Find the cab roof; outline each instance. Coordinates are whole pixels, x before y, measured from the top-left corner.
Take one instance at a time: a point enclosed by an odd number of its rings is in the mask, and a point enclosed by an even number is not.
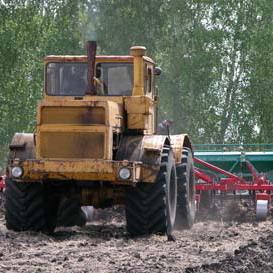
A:
[[[85,55],[49,55],[44,58],[44,62],[46,63],[51,62],[87,62],[87,56]],[[127,55],[118,56],[116,55],[106,55],[108,56],[101,55],[97,55],[96,58],[96,62],[112,62],[110,61],[117,62],[133,62],[134,58],[133,56]],[[154,61],[150,58],[146,56],[143,56],[144,60],[153,64],[154,64]]]

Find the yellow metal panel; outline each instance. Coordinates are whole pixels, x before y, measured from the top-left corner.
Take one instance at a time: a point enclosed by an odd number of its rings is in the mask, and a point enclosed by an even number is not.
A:
[[[99,106],[103,107],[104,106],[106,102],[110,101],[118,103],[122,105],[123,105],[123,100],[125,99],[121,96],[93,96],[87,95],[78,99],[77,97],[73,96],[49,96],[45,94],[44,95],[44,99],[40,102],[39,106],[69,106]]]
[[[132,185],[140,181],[150,182],[151,183],[155,181],[159,167],[158,165],[145,165],[140,162],[117,161],[101,160],[76,160],[78,159],[70,160],[58,160],[47,159],[43,160],[24,160],[21,165],[24,170],[23,178],[25,182],[40,181],[51,179],[58,180],[67,180],[90,181],[91,184],[94,181],[110,181],[116,184]],[[126,166],[132,170],[132,174],[129,180],[119,180],[118,174],[119,168]]]
[[[80,158],[81,156],[84,158],[98,158],[111,159],[112,155],[113,154],[109,154],[109,150],[108,146],[109,140],[106,142],[104,138],[109,138],[109,129],[105,126],[94,126],[58,125],[46,124],[48,125],[44,125],[38,126],[37,137],[37,148],[36,150],[37,154],[37,158]],[[105,142],[108,144],[105,147]]]
[[[40,102],[40,107],[44,106],[48,106],[65,107],[65,106],[70,107],[68,106],[75,107],[105,107],[107,103],[107,100],[91,100],[84,97],[81,99],[76,99],[73,97],[65,97],[61,96],[61,97],[48,96]]]
[[[123,105],[112,101],[109,101],[108,100],[106,110],[107,108],[107,118],[106,125],[113,127],[113,130],[114,128],[116,132],[119,128],[121,129],[124,125],[124,116]]]
[[[56,98],[53,100],[43,100],[40,104],[38,108],[38,114],[37,118],[38,124],[49,123],[54,123],[54,119],[56,119],[56,123],[64,123],[86,124],[87,122],[91,125],[98,124],[105,124],[108,126],[118,127],[120,128],[124,126],[123,114],[123,100],[121,97],[121,101],[107,101],[106,99],[101,101],[80,100],[75,100],[71,98],[57,99]],[[45,117],[48,113],[49,117]],[[60,117],[56,116],[60,114]]]
[[[105,110],[103,107],[81,106],[74,107],[70,106],[61,107],[55,106],[49,106],[45,107],[41,107],[41,124],[77,124],[82,125],[82,124],[86,125],[95,124],[105,124]]]
[[[144,96],[139,96],[135,97],[126,97],[125,100],[125,106],[127,113],[134,113],[134,114],[138,113],[145,114],[149,114],[150,106],[154,105],[153,104],[153,102],[151,98]]]
[[[131,129],[140,129],[144,130],[148,129],[148,116],[143,114],[129,114],[128,117],[128,128]]]
[[[108,161],[98,160],[42,160],[38,161],[23,161],[24,175],[24,179],[28,180],[39,181],[45,179],[49,179],[72,180],[72,179],[79,180],[94,180],[96,181],[100,180],[111,181],[116,181],[116,175],[112,163]]]
[[[62,155],[66,158],[79,158],[81,154],[85,158],[92,158],[96,157],[102,159],[101,152],[102,151],[104,159],[112,159],[112,142],[113,132],[120,133],[124,125],[123,114],[123,104],[113,101],[108,101],[72,100],[71,98],[62,100],[43,100],[40,104],[38,110],[37,145],[37,158],[49,157],[50,153],[53,158],[58,158]],[[93,151],[93,155],[87,152],[76,152],[81,150],[82,145],[86,145],[88,149],[91,144],[95,144],[97,151]],[[54,142],[57,146],[60,141],[59,149],[68,149],[69,151],[56,152],[56,157],[53,156],[53,152],[55,149]],[[105,134],[104,143],[101,143],[101,139],[92,134],[102,132]],[[74,145],[74,148],[66,148]],[[47,149],[49,152],[45,152]],[[89,133],[89,138],[87,133]]]
[[[147,129],[145,130],[145,134],[155,134],[155,123],[154,110],[153,112],[151,108],[150,114],[146,117],[148,118],[147,124],[148,122]]]
[[[128,128],[131,129],[139,129],[146,130],[145,133],[148,134],[154,133],[155,129],[154,118],[155,105],[152,99],[152,98],[144,96],[139,96],[135,97],[131,97],[125,98],[125,108],[128,114]]]
[[[103,125],[86,126],[80,125],[71,125],[69,124],[60,126],[59,124],[47,124],[43,125],[40,125],[38,128],[38,132],[46,131],[49,132],[79,132],[77,133],[84,132],[91,132],[89,133],[96,132],[105,132],[105,131],[107,127]]]
[[[143,96],[144,94],[144,63],[143,56],[145,55],[146,47],[136,46],[135,47],[131,47],[130,52],[130,53],[134,58],[134,77],[133,92],[133,96]]]
[[[88,158],[92,158],[96,159],[104,157],[104,133],[100,133],[66,132],[44,132],[40,134],[40,139],[41,145],[40,156],[43,158]]]

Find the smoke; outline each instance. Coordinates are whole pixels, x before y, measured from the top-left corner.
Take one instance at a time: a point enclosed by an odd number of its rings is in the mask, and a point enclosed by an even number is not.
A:
[[[82,5],[80,8],[80,16],[79,27],[79,31],[81,35],[81,44],[84,49],[85,47],[86,41],[98,41],[97,28],[99,16],[98,15],[98,11],[96,7],[92,5]]]

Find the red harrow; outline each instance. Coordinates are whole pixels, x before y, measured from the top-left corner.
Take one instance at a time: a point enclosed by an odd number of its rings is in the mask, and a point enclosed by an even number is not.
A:
[[[196,152],[194,160],[195,167],[194,171],[197,183],[196,186],[196,193],[197,209],[204,203],[205,199],[209,195],[210,205],[217,199],[222,199],[221,202],[226,199],[250,199],[255,206],[256,216],[259,220],[265,219],[269,213],[271,208],[271,197],[273,193],[273,183],[266,173],[257,171],[254,164],[258,166],[262,170],[270,174],[270,168],[273,169],[273,153],[269,152]]]

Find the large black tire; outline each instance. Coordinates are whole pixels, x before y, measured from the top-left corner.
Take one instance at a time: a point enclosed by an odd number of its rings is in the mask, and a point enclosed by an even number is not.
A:
[[[50,183],[47,183],[45,186],[45,200],[46,208],[45,212],[46,214],[47,228],[47,232],[49,233],[53,233],[55,228],[57,225],[57,221],[58,211],[60,200],[60,196],[58,191],[59,190]]]
[[[194,176],[192,154],[191,149],[187,148],[183,148],[182,155],[181,164],[178,165],[176,169],[177,175],[177,186],[178,190],[177,203],[176,225],[174,226],[178,229],[190,229],[194,223],[196,211],[195,198],[195,181]]]
[[[126,210],[127,230],[131,236],[136,236],[150,234],[164,234],[171,235],[174,226],[176,213],[177,191],[176,171],[173,153],[168,147],[164,147],[161,159],[161,166],[155,183],[150,184],[141,182],[137,183],[136,187],[133,187],[127,190],[125,206]]]
[[[45,215],[45,207],[43,185],[39,183],[26,183],[18,182],[8,179],[7,178],[6,185],[6,189],[5,193],[6,197],[5,210],[6,225],[8,229],[16,231],[46,231],[47,227]]]

